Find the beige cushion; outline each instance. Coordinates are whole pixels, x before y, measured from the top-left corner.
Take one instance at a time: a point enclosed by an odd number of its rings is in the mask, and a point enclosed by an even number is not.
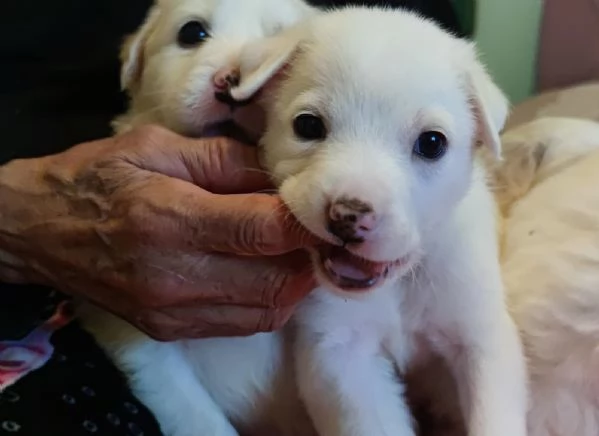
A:
[[[599,82],[593,82],[559,90],[543,93],[528,99],[514,107],[507,124],[506,129],[532,120],[536,118],[547,116],[554,116],[573,117],[591,119],[599,121]]]

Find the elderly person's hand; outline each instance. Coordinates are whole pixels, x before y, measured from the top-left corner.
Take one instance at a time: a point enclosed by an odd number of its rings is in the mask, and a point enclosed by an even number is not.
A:
[[[117,137],[79,145],[62,154],[36,159],[14,161],[0,168],[0,280],[15,282],[35,282],[49,284],[74,295],[83,296],[134,324],[153,337],[160,340],[221,335],[243,335],[278,328],[289,318],[295,305],[314,287],[307,253],[302,249],[318,242],[295,221],[277,196],[253,192],[269,188],[269,180],[258,168],[255,149],[224,139],[189,140],[158,127],[146,127]]]

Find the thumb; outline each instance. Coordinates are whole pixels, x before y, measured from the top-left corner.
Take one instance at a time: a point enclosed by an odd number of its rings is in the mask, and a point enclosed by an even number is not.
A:
[[[154,215],[154,219],[161,218],[160,225],[152,225],[154,242],[162,244],[184,247],[194,246],[202,251],[226,253],[240,255],[277,255],[317,245],[323,242],[302,226],[278,196],[255,193],[225,195],[213,194],[182,180],[156,175],[154,181],[136,189],[139,203],[150,205],[147,209]]]
[[[260,168],[258,161],[258,153],[256,148],[225,137],[219,137],[200,139],[188,138],[162,128],[151,128],[147,138],[140,139],[146,146],[131,150],[132,156],[128,156],[129,163],[143,169],[190,182],[214,194],[231,194],[252,192],[274,188],[267,172]]]
[[[196,140],[192,147],[187,147],[181,150],[181,156],[187,167],[195,184],[214,194],[226,194],[245,193],[274,188],[268,173],[260,167],[258,160],[258,151],[256,147],[245,145],[228,138],[209,138],[211,139]]]
[[[262,194],[245,194],[224,196],[207,194],[211,196],[201,211],[202,219],[195,222],[192,226],[197,230],[202,230],[202,242],[212,250],[240,255],[277,255],[324,243],[301,225],[284,203],[278,196],[270,196]],[[228,235],[224,239],[221,235]]]

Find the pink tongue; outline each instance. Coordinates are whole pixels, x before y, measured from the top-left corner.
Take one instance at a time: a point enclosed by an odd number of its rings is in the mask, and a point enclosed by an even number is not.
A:
[[[346,250],[341,248],[333,250],[325,261],[326,266],[338,276],[353,280],[362,281],[368,280],[381,274],[384,272],[384,265],[370,262],[362,260],[352,255]]]
[[[327,267],[332,271],[339,276],[354,280],[362,281],[367,280],[372,277],[372,274],[368,274],[368,272],[354,265],[337,260],[328,259],[325,261]]]

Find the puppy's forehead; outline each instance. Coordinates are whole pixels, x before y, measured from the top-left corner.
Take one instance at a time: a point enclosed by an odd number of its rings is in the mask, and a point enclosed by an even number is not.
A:
[[[179,26],[189,19],[200,19],[208,25],[210,33],[213,37],[222,36],[228,38],[242,37],[247,40],[276,34],[280,29],[294,24],[301,19],[308,10],[302,1],[298,0],[162,0],[163,13],[164,17],[163,21]]]
[[[352,108],[354,116],[362,120],[384,116],[417,116],[419,112],[428,108],[449,110],[456,107],[465,108],[467,97],[464,90],[460,51],[465,45],[430,22],[412,14],[401,11],[366,9],[350,9],[315,20],[301,58],[309,64],[305,69],[313,72],[309,79],[322,100],[331,108]]]

